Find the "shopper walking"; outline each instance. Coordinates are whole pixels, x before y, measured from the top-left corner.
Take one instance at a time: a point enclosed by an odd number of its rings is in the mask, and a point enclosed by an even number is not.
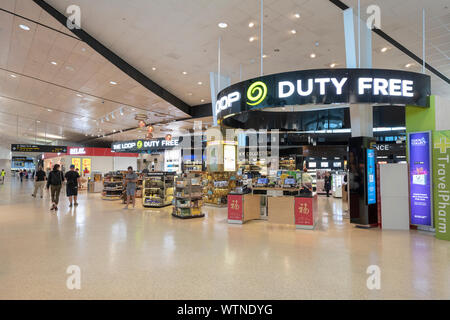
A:
[[[4,184],[5,178],[6,173],[4,169],[2,169],[1,174],[1,178],[2,184]]]
[[[329,193],[331,189],[331,176],[329,172],[327,172],[325,173],[324,182],[324,188],[326,192],[326,196],[329,197]]]
[[[80,176],[77,170],[75,170],[75,165],[71,165],[69,171],[65,174],[66,184],[66,194],[69,199],[69,207],[72,207],[73,205],[78,206],[77,198],[78,194],[78,188],[81,187],[81,183]]]
[[[59,164],[55,164],[52,171],[49,174],[47,181],[47,189],[50,189],[51,194],[52,204],[51,210],[58,210],[58,206],[60,194],[61,189],[64,178],[63,174],[60,170],[60,166]]]
[[[35,182],[34,186],[34,190],[32,194],[33,197],[36,197],[38,191],[39,191],[41,200],[43,197],[43,190],[45,186],[45,183],[47,179],[46,176],[45,171],[43,171],[42,167],[39,167],[37,172],[35,174],[35,179],[34,177]]]
[[[20,182],[23,182],[23,177],[24,173],[21,169],[19,172]]]
[[[138,176],[134,171],[132,167],[128,167],[128,172],[125,177],[126,195],[127,196],[126,205],[123,209],[128,209],[129,204],[131,199],[133,206],[134,209],[135,207],[135,202],[136,184],[138,180]]]

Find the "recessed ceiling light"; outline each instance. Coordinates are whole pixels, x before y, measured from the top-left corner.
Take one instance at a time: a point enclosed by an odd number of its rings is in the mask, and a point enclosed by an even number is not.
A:
[[[17,78],[17,76],[13,74],[9,75],[13,78]]]
[[[152,67],[152,70],[155,71],[156,69],[156,67]]]
[[[190,92],[187,94],[190,96],[194,95]]]
[[[316,54],[315,53],[311,53],[310,56],[310,58],[316,58]]]
[[[51,109],[47,109],[48,112],[52,112],[52,110]]]
[[[253,23],[255,22],[250,22],[248,26],[250,27],[248,28],[253,28],[255,24]]]
[[[412,63],[408,63],[404,66],[407,68],[409,68],[414,65]]]
[[[201,99],[202,104],[204,102],[206,101],[203,99]]]
[[[110,84],[113,85],[117,85],[117,82],[113,81],[110,81]]]
[[[83,47],[82,49],[81,47],[81,51],[85,52],[86,50],[87,49]]]
[[[249,42],[251,42],[255,41],[255,37],[250,37],[249,40]]]
[[[293,34],[296,34],[297,33],[295,29],[294,29],[290,31],[292,35]]]
[[[134,108],[130,109],[133,111],[136,111],[136,109]]]
[[[202,85],[203,84],[200,80],[198,83],[198,85]]]
[[[31,28],[26,25],[22,24],[21,24],[18,26],[22,29],[26,31],[29,31],[30,29]]]
[[[57,62],[53,61],[50,63],[53,65],[57,65]]]
[[[299,13],[295,13],[294,16],[295,18],[299,19],[300,18],[300,14]]]
[[[263,53],[262,58],[267,58],[268,57],[265,53],[264,55]]]
[[[38,120],[35,122],[39,123],[42,121]]]
[[[332,68],[336,67],[336,63],[331,63],[330,66]]]
[[[78,97],[82,97],[84,96],[78,93],[76,94]]]
[[[227,28],[228,24],[227,26],[227,23],[223,22],[221,22],[217,25],[221,28]]]
[[[185,71],[183,71],[182,74],[185,75],[188,73]]]
[[[383,53],[387,51],[389,49],[387,47],[383,47],[383,49],[382,47],[380,51]]]

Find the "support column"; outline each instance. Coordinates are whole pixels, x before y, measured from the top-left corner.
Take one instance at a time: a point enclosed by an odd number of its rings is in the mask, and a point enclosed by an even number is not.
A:
[[[371,105],[363,104],[351,104],[350,107],[350,114],[352,137],[373,137],[373,108]]]

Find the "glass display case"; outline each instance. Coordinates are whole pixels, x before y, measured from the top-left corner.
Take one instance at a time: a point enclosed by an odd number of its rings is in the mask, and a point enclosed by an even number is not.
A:
[[[143,179],[143,192],[142,201],[144,207],[162,207],[167,206],[172,204],[174,192],[174,182],[175,172],[151,172],[146,175]]]

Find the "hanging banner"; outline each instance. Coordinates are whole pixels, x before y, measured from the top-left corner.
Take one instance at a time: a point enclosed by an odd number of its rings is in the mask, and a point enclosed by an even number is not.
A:
[[[410,188],[410,204],[411,224],[432,227],[433,225],[432,207],[431,178],[431,131],[424,132],[408,133],[408,140],[409,162]]]
[[[433,132],[433,195],[434,205],[436,238],[450,241],[450,130],[438,131]]]
[[[71,164],[75,166],[75,170],[76,169],[80,170],[81,168],[81,159],[79,158],[72,158],[72,160]]]
[[[86,176],[90,174],[91,172],[91,158],[83,158],[82,161],[82,170],[83,176]]]

